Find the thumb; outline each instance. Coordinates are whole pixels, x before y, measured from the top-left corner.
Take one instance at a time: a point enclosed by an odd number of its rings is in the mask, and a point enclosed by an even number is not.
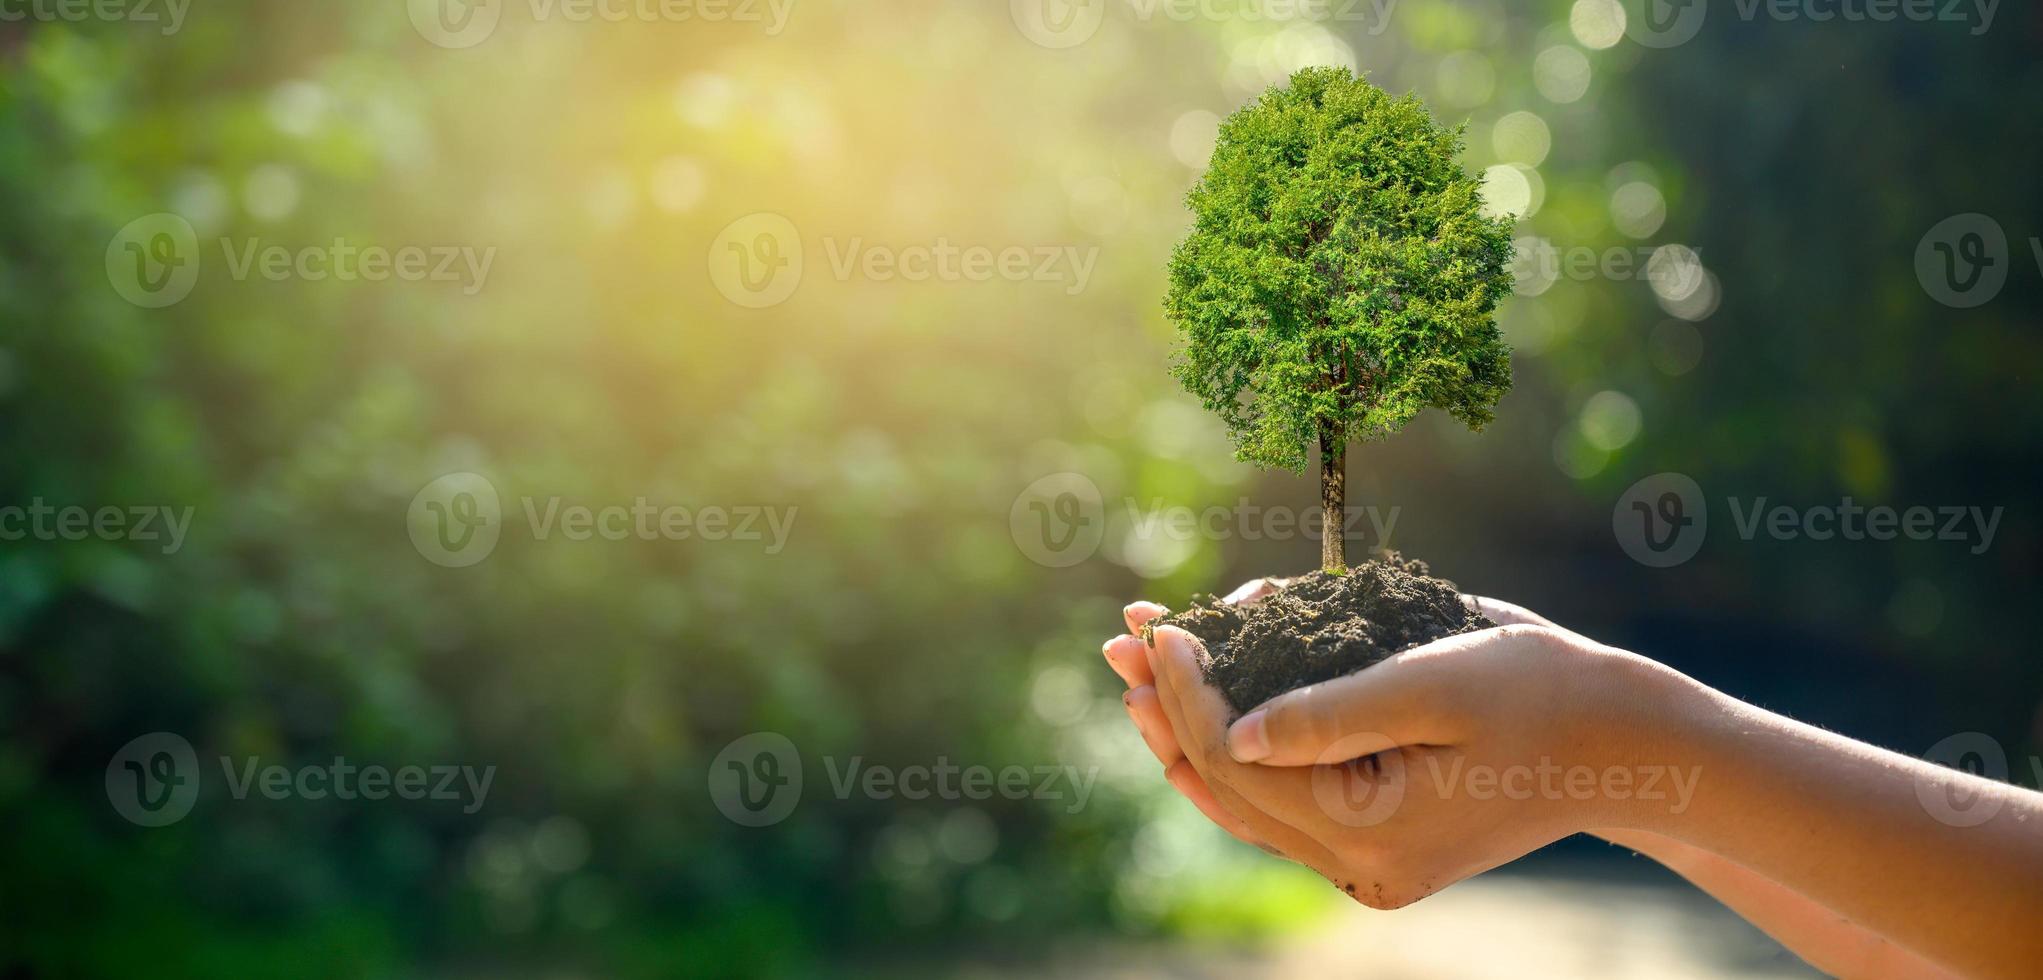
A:
[[[1228,752],[1239,762],[1278,766],[1328,765],[1361,758],[1401,746],[1454,744],[1460,732],[1446,703],[1448,687],[1440,669],[1450,659],[1440,656],[1463,637],[1453,637],[1394,656],[1356,673],[1280,695],[1233,722],[1228,733]]]

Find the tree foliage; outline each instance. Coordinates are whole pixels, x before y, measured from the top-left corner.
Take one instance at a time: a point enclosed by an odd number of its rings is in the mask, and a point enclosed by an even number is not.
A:
[[[1227,421],[1244,462],[1302,471],[1313,445],[1326,434],[1335,446],[1388,437],[1427,407],[1441,408],[1476,430],[1492,419],[1492,407],[1510,387],[1509,353],[1495,324],[1494,307],[1510,291],[1511,219],[1484,215],[1478,181],[1458,163],[1463,132],[1436,125],[1417,96],[1394,97],[1343,68],[1307,68],[1223,122],[1208,171],[1187,196],[1197,224],[1172,254],[1166,311],[1185,337],[1175,372],[1188,389]]]

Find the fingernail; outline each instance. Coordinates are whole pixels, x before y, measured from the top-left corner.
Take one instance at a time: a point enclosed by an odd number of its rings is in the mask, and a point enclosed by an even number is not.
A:
[[[1111,666],[1126,684],[1132,688],[1152,683],[1153,673],[1153,660],[1148,646],[1137,637],[1123,637],[1110,650],[1107,658]]]
[[[1230,726],[1228,734],[1228,750],[1236,761],[1244,763],[1258,762],[1271,754],[1265,723],[1266,717],[1265,711],[1257,710],[1239,719]]]
[[[1132,685],[1133,680],[1124,664],[1121,656],[1117,656],[1116,647],[1124,638],[1118,637],[1106,642],[1102,647],[1102,655],[1109,665],[1124,682]]]

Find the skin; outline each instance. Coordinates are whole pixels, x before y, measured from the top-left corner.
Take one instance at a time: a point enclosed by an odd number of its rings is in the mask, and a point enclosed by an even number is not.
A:
[[[1133,635],[1164,609],[1141,602],[1126,609],[1128,633],[1105,644],[1106,659],[1128,684],[1127,709],[1175,789],[1235,837],[1309,866],[1366,906],[1394,909],[1572,833],[1591,833],[1654,858],[1709,892],[1819,968],[1848,977],[2010,977],[2033,974],[2043,951],[2043,795],[1956,772],[1827,733],[1729,698],[1655,662],[1590,640],[1507,603],[1470,599],[1502,626],[1410,650],[1366,671],[1282,696],[1238,719],[1197,669],[1197,639],[1173,627],[1158,628],[1153,647]],[[1939,821],[1918,799],[1918,788],[1942,786],[2000,802],[1991,820],[1964,828]],[[1650,770],[1689,774],[1691,792],[1680,801],[1624,791]],[[1585,786],[1531,781],[1538,768],[1592,774]],[[1282,584],[1263,580],[1238,589],[1229,601],[1253,602]],[[1478,772],[1507,774],[1485,784]]]

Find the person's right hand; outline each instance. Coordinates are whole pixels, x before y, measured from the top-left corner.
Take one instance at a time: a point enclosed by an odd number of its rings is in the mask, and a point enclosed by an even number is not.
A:
[[[1158,699],[1146,646],[1140,637],[1143,626],[1169,612],[1164,606],[1140,600],[1124,608],[1124,621],[1128,632],[1109,640],[1102,649],[1106,660],[1129,687],[1122,698],[1132,721],[1151,752],[1164,767],[1167,781],[1209,819],[1238,839],[1273,853],[1282,853],[1256,835],[1249,825],[1221,804],[1196,768],[1188,762]],[[1464,602],[1499,625],[1535,625],[1560,630],[1553,622],[1520,606],[1491,598],[1463,595]],[[1243,584],[1220,601],[1230,604],[1251,605],[1287,585],[1285,579],[1259,578]]]

